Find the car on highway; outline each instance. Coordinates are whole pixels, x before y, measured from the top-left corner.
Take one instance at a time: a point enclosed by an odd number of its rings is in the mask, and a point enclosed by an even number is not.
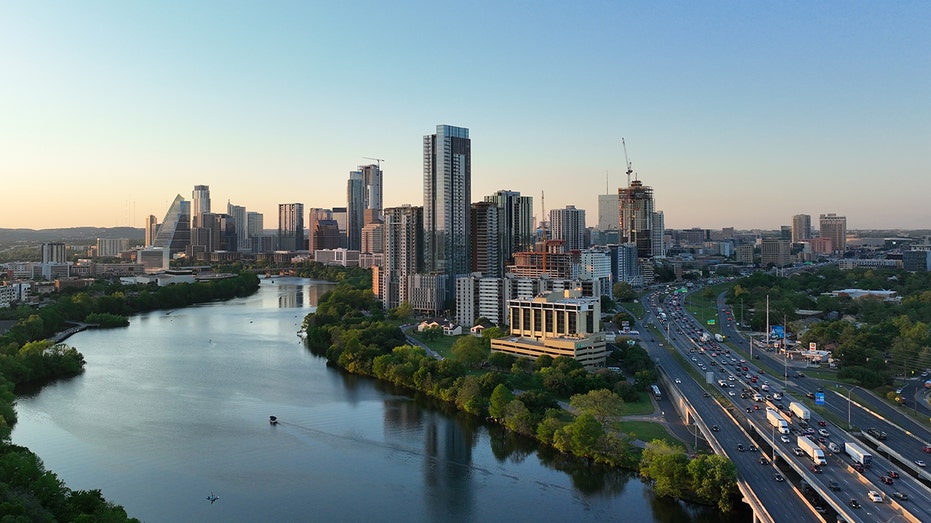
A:
[[[765,456],[761,456],[759,460],[759,463],[762,465],[768,465],[769,463],[768,459]]]
[[[751,452],[757,452],[758,450],[759,449],[755,446],[751,444],[750,446],[749,444],[748,450]]]
[[[797,456],[802,456],[804,455],[804,451],[800,448],[797,447],[793,449],[794,454]]]
[[[925,461],[923,460],[916,460],[914,461],[915,465],[916,465],[920,467],[925,467],[926,465]]]
[[[735,392],[733,391],[728,391],[729,396],[736,396]]]
[[[786,444],[790,443],[790,439],[786,435],[782,435],[780,438],[781,442]]]
[[[893,470],[891,470],[887,472],[887,476],[894,479],[898,479],[899,478],[899,474],[895,471]]]
[[[820,474],[821,470],[819,466],[818,466],[813,463],[811,463],[810,465],[809,463],[809,468],[813,473]]]
[[[819,435],[823,437],[830,437],[830,433],[827,430],[823,429],[819,429],[818,432]]]
[[[897,499],[903,501],[905,501],[909,499],[907,494],[897,491],[893,493],[893,496]]]
[[[675,378],[675,383],[677,384],[681,384],[681,379],[679,378]]]
[[[926,453],[931,453],[931,445],[929,445],[925,444],[922,450]]]
[[[862,474],[865,470],[863,465],[859,463],[853,463],[852,468],[856,471]]]
[[[891,485],[894,483],[893,479],[887,476],[881,476],[880,479],[884,484]]]
[[[883,501],[882,497],[880,493],[874,490],[870,490],[869,492],[868,490],[868,497],[872,502],[876,503],[880,503]]]
[[[839,491],[842,489],[837,481],[832,480],[830,481],[829,482],[829,488],[833,491]]]
[[[713,425],[711,429],[714,432],[718,432],[720,431],[720,427],[717,425]]]
[[[852,508],[857,509],[861,508],[861,506],[857,499],[850,499],[849,504]]]
[[[710,397],[710,393],[706,392],[704,392],[703,395],[703,397]]]
[[[737,444],[736,449],[739,452],[744,452],[745,450],[743,444]]]
[[[826,426],[826,422],[824,420],[820,420],[816,423],[821,427],[825,427]]]
[[[786,480],[784,478],[780,473],[776,473],[775,475],[774,473],[774,480],[778,482],[782,482]]]

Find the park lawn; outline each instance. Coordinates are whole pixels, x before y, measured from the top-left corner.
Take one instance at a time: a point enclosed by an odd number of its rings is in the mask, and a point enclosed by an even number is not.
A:
[[[643,305],[639,302],[621,302],[620,305],[624,308],[628,310],[637,320],[642,320],[645,315],[645,309]]]
[[[623,406],[622,416],[652,414],[655,410],[654,406],[647,393],[642,392],[639,393],[640,401],[632,403],[630,402],[625,402]]]
[[[649,442],[655,439],[660,439],[665,441],[671,445],[682,446],[682,442],[672,436],[668,432],[661,424],[652,422],[640,421],[620,421],[620,430],[629,436],[633,439],[638,439],[647,442]]]
[[[433,340],[428,340],[422,337],[416,330],[412,329],[409,334],[445,358],[450,358],[452,355],[451,349],[456,340],[462,336],[469,336],[472,334],[465,334],[458,336],[448,336],[442,335]]]

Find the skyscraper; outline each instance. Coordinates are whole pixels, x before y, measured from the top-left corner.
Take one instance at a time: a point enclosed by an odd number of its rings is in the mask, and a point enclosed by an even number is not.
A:
[[[145,247],[149,247],[153,244],[158,228],[158,224],[156,216],[150,214],[146,220],[145,229]]]
[[[551,234],[551,238],[557,240],[562,240],[566,252],[583,249],[587,246],[584,243],[584,233],[586,229],[585,218],[585,211],[581,209],[576,209],[574,205],[567,205],[565,209],[551,209],[549,215]]]
[[[363,200],[364,209],[373,210],[377,211],[374,217],[381,219],[383,208],[383,190],[382,186],[383,172],[377,164],[371,164],[358,167],[362,174],[363,185],[364,189]]]
[[[820,233],[821,237],[831,238],[833,252],[841,254],[845,253],[846,249],[846,216],[838,216],[834,213],[820,214]]]
[[[620,204],[619,220],[620,230],[620,238],[622,243],[636,243],[639,258],[650,258],[653,252],[652,243],[652,234],[654,211],[653,191],[651,187],[643,185],[640,180],[633,180],[628,188],[621,188],[618,192],[618,197]]]
[[[186,201],[181,195],[177,195],[159,226],[152,246],[168,249],[171,255],[185,251],[190,244],[191,236],[191,213],[190,202]]]
[[[237,250],[244,251],[250,250],[251,246],[248,240],[248,235],[247,212],[245,206],[233,205],[228,200],[227,213],[232,219],[236,234],[236,240]]]
[[[468,129],[446,125],[438,125],[435,134],[423,136],[424,193],[425,271],[448,276],[445,289],[454,290],[453,279],[456,275],[469,273],[471,266],[471,232],[470,221],[471,185],[471,142]]]
[[[202,214],[211,212],[209,186],[205,185],[195,185],[192,194],[192,199],[193,205],[191,209],[191,227],[201,227],[201,216]]]
[[[304,244],[303,203],[290,203],[288,204],[279,204],[279,223],[278,227],[279,249],[290,251],[300,251],[306,248]]]
[[[620,222],[620,206],[619,197],[616,192],[615,194],[606,194],[598,196],[598,229],[603,231],[618,230]]]
[[[811,238],[811,216],[806,214],[800,214],[792,216],[792,243],[799,243]]]
[[[363,176],[363,172],[361,171],[350,171],[347,186],[347,248],[351,250],[360,250],[361,246],[361,234],[364,223],[365,197],[365,189]]]
[[[521,196],[520,192],[507,190],[500,190],[495,193],[485,197],[483,201],[496,203],[502,213],[501,219],[503,223],[503,233],[501,249],[504,263],[508,264],[513,262],[514,252],[522,252],[531,251],[534,245],[533,214],[533,198],[529,196]]]
[[[41,245],[42,263],[44,264],[57,263],[63,263],[67,262],[67,251],[66,244],[61,242],[48,242]]]

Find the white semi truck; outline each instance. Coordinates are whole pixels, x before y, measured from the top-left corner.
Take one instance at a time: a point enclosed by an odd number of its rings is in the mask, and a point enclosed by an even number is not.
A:
[[[856,462],[864,466],[869,466],[872,461],[872,455],[864,450],[864,449],[855,443],[845,442],[845,453],[849,456]]]
[[[817,465],[827,465],[823,451],[817,443],[804,436],[799,436],[797,439],[797,446]]]
[[[766,408],[766,415],[767,419],[772,426],[775,427],[780,434],[788,434],[789,432],[788,424],[786,420],[776,410],[771,408]]]
[[[792,401],[794,402],[790,402],[789,408],[799,419],[807,421],[810,420],[811,414],[809,409],[800,403]]]

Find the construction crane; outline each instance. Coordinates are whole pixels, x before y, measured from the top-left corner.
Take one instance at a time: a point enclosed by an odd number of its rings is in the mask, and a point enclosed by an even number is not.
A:
[[[377,162],[378,169],[380,170],[380,163],[386,160],[383,159],[370,157],[363,157],[363,159],[373,160]]]
[[[625,139],[622,136],[622,144],[625,156],[626,172],[627,178],[627,182],[628,188],[630,185],[630,177],[633,172],[631,163],[628,158],[628,156]]]

